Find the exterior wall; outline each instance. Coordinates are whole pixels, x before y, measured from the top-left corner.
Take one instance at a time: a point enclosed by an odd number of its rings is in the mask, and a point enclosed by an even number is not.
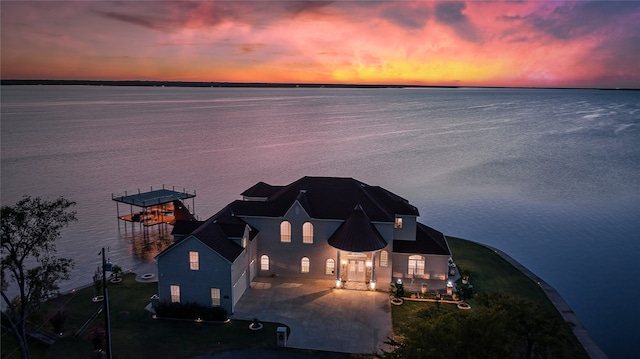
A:
[[[402,228],[393,228],[393,239],[406,240],[415,240],[416,236],[417,222],[417,218],[414,216],[397,216],[397,218],[402,218]]]
[[[376,251],[375,268],[376,273],[377,289],[380,290],[387,290],[392,280],[393,256],[392,248],[392,244],[390,242],[385,248],[379,251]],[[382,250],[387,251],[388,255],[388,263],[387,267],[382,267],[380,264],[380,254]]]
[[[446,287],[448,276],[448,262],[449,256],[441,255],[428,255],[416,254],[394,253],[393,256],[393,267],[392,280],[396,282],[397,278],[402,280],[406,287],[411,284],[419,285],[422,283],[429,283],[433,289],[442,289]],[[425,261],[424,275],[409,275],[408,265],[409,255],[420,255],[424,257]]]
[[[211,288],[220,288],[221,304],[228,312],[232,314],[232,288],[230,280],[232,276],[230,263],[194,237],[185,239],[177,246],[157,258],[158,266],[158,294],[161,300],[171,301],[170,285],[180,285],[180,303],[195,302],[205,305],[211,306]],[[199,253],[199,270],[190,270],[189,251],[195,251]]]
[[[285,277],[295,277],[321,279],[335,279],[335,274],[331,275],[325,274],[326,261],[330,258],[334,260],[337,268],[338,264],[337,251],[326,242],[343,221],[319,220],[312,220],[298,203],[295,203],[287,214],[281,218],[252,218],[242,217],[246,222],[260,231],[256,254],[258,276],[268,276],[275,275]],[[280,241],[280,223],[285,220],[291,222],[291,243],[284,243]],[[313,244],[303,243],[302,234],[302,227],[305,222],[311,222],[313,226]],[[270,260],[269,271],[260,270],[260,259],[263,254],[268,255]],[[310,264],[309,273],[301,273],[301,260],[304,256],[309,258]]]

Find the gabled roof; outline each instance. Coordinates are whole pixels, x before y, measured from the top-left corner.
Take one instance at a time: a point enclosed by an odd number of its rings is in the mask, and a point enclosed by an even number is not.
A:
[[[230,238],[241,238],[244,234],[245,229],[247,225],[242,219],[235,217],[229,207],[226,207],[204,222],[188,222],[180,224],[180,229],[184,235],[189,234],[194,237],[229,261],[234,262],[237,257],[244,251],[243,247]],[[185,240],[187,236],[175,242],[158,255],[159,256],[165,253]],[[251,227],[250,238],[251,241],[258,233],[257,229]],[[175,227],[172,233],[177,231]]]
[[[358,205],[332,235],[328,240],[328,244],[338,249],[347,251],[356,252],[374,251],[386,247],[387,243],[372,223],[369,218],[360,205]]]
[[[229,205],[236,215],[245,216],[282,217],[297,199],[309,215],[317,219],[328,219],[345,220],[351,213],[353,208],[359,204],[367,214],[371,221],[384,222],[393,222],[396,215],[406,215],[419,216],[418,210],[405,199],[377,186],[371,186],[351,178],[327,177],[304,177],[286,186],[273,186],[260,182],[244,192],[242,196],[266,198],[265,201],[236,200]]]
[[[445,238],[444,234],[419,222],[418,221],[416,231],[416,241],[406,240],[393,240],[393,252],[398,253],[432,254],[437,255],[451,255],[450,250]]]
[[[222,256],[230,262],[234,262],[237,257],[243,252],[244,248],[228,238],[222,229],[213,218],[208,220],[201,226],[190,234]]]

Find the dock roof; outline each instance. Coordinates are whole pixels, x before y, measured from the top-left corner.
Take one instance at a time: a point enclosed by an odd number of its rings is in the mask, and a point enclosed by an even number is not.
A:
[[[117,197],[111,197],[114,201],[140,207],[147,207],[169,203],[175,200],[181,200],[196,197],[195,192],[191,193],[187,191],[178,191],[166,189],[161,189],[159,190],[153,190],[146,192],[140,192],[136,194]]]

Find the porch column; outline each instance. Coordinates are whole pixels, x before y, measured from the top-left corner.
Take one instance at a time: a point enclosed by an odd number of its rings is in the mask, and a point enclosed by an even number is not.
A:
[[[376,255],[377,251],[373,251],[375,252],[372,252],[372,271],[371,278],[370,287],[372,290],[376,288]]]
[[[342,284],[341,279],[341,252],[338,248],[337,250],[337,261],[335,265],[336,269],[336,282],[335,284],[336,288],[340,288]]]

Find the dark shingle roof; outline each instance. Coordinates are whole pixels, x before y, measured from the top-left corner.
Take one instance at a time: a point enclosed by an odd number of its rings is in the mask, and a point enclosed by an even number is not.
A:
[[[382,237],[378,231],[371,222],[367,214],[363,211],[362,207],[358,205],[332,235],[328,240],[328,243],[335,248],[347,251],[356,252],[372,251],[381,249],[387,246],[387,242]]]
[[[325,177],[304,177],[286,186],[270,186],[262,182],[255,185],[243,193],[243,196],[268,198],[265,202],[237,200],[229,205],[236,214],[242,216],[282,217],[297,199],[308,214],[317,219],[331,219],[344,220],[350,215],[353,208],[359,203],[372,221],[387,222],[393,222],[396,214],[419,216],[418,210],[406,200],[378,186],[371,186],[351,178]]]
[[[393,240],[393,252],[400,253],[431,254],[440,255],[451,255],[450,250],[446,241],[444,234],[423,224],[418,222],[416,232],[416,241],[404,240]]]
[[[173,235],[188,235],[202,225],[205,221],[196,221],[180,220],[176,220],[171,233]]]
[[[282,186],[273,186],[261,181],[256,184],[243,192],[241,195],[247,197],[260,198],[264,198],[268,197],[282,188]]]
[[[243,252],[244,248],[228,238],[218,223],[216,223],[215,219],[212,217],[196,230],[190,233],[203,243],[225,258],[230,262],[232,262]]]
[[[235,217],[229,207],[226,207],[204,222],[200,221],[190,222],[182,221],[178,221],[174,227],[173,234],[181,234],[186,235],[191,234],[203,243],[232,263],[245,249],[230,238],[242,238],[247,224],[242,219]],[[257,229],[251,227],[249,240],[253,240],[258,233]],[[186,237],[176,242],[163,251],[160,255],[166,252],[183,241]]]

